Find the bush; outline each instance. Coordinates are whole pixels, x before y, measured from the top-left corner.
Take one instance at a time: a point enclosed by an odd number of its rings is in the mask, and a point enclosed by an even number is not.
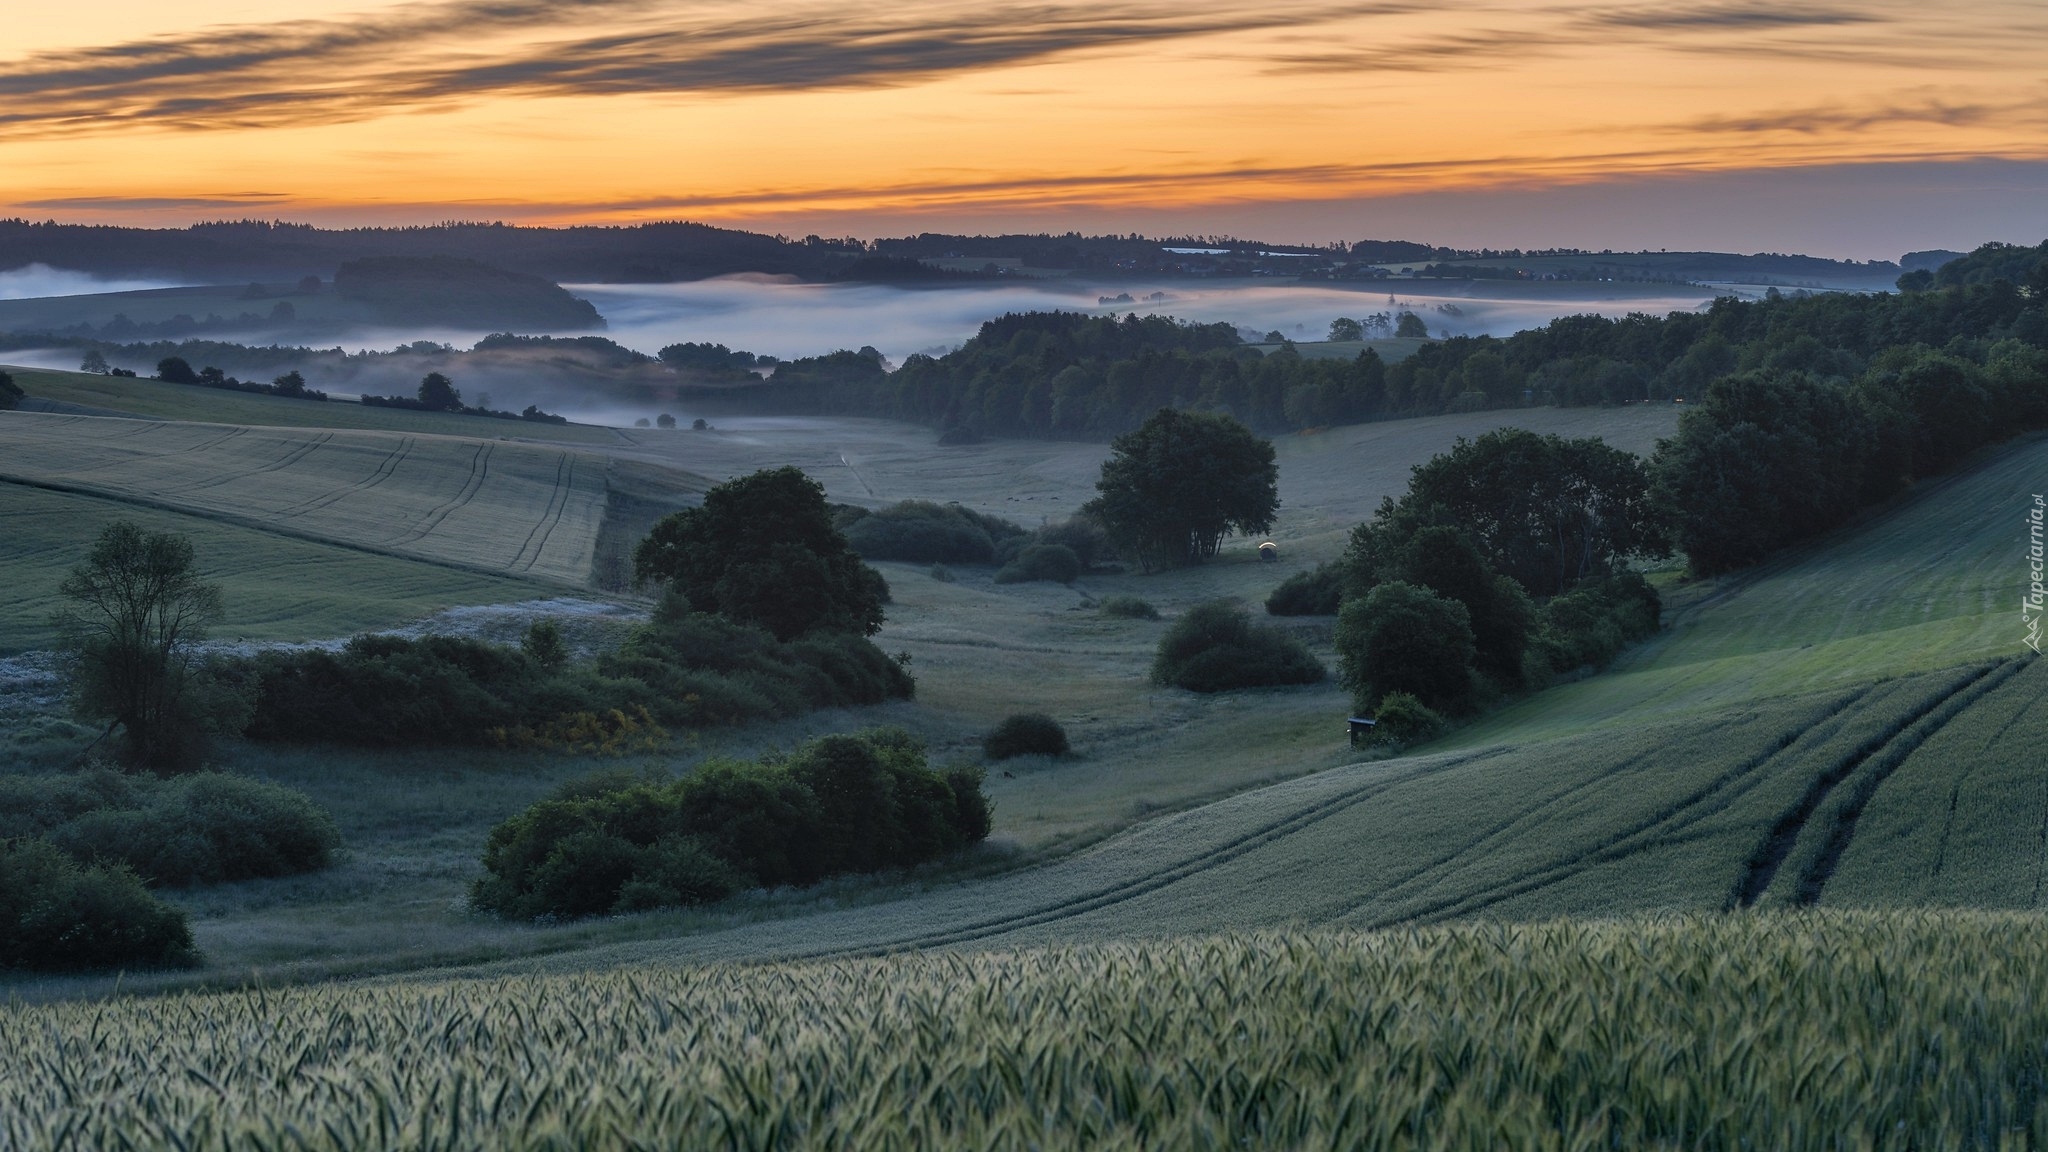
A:
[[[82,864],[118,863],[151,884],[182,887],[297,874],[327,868],[341,839],[331,819],[302,794],[270,783],[217,773],[203,773],[166,780],[127,776],[109,769],[95,769],[73,774],[10,777],[0,783],[0,837],[41,837]]]
[[[511,918],[591,915],[714,902],[751,885],[807,884],[832,874],[859,873],[923,863],[987,838],[991,815],[978,770],[932,771],[921,745],[903,731],[884,729],[811,741],[786,758],[756,762],[712,761],[673,783],[608,781],[559,792],[492,830],[483,860],[487,873],[471,890],[475,905]]]
[[[1069,741],[1062,727],[1048,715],[1041,713],[1021,713],[1008,716],[983,738],[984,757],[991,760],[1003,760],[1025,755],[1063,756],[1070,751]]]
[[[1176,686],[1199,692],[1214,692],[1243,688],[1316,683],[1326,678],[1326,669],[1298,639],[1273,629],[1254,625],[1246,612],[1227,600],[1198,605],[1175,622],[1160,642],[1151,673],[1154,683]]]
[[[1103,615],[1112,617],[1148,620],[1159,620],[1160,614],[1156,608],[1141,598],[1127,595],[1106,596],[1100,602],[1099,609]]]
[[[81,865],[48,843],[36,840],[0,841],[0,968],[40,971],[69,971],[127,967],[186,966],[197,962],[185,913],[150,894],[136,877],[119,867],[90,867]]]
[[[998,541],[1025,536],[1024,530],[1013,523],[954,505],[942,505],[928,501],[906,501],[868,513],[841,526],[851,547],[865,559],[913,562],[990,563]]]
[[[1629,645],[1652,634],[1658,629],[1661,605],[1656,592],[1638,572],[1625,571],[1603,581],[1585,584],[1562,596],[1554,598],[1541,608],[1531,649],[1548,673],[1569,673],[1584,668],[1603,668]]]
[[[1344,574],[1341,565],[1326,562],[1311,570],[1298,572],[1288,577],[1264,602],[1269,615],[1280,616],[1333,615],[1340,610],[1344,585]]]
[[[1362,706],[1391,692],[1406,692],[1432,708],[1462,704],[1470,694],[1475,645],[1468,612],[1463,605],[1416,586],[1396,581],[1377,585],[1367,597],[1347,602],[1340,613],[1336,636],[1346,687],[1351,688]]]
[[[1041,581],[1070,583],[1080,575],[1083,569],[1079,558],[1071,548],[1061,544],[1033,544],[1023,550],[995,574],[995,583],[1002,584]]]
[[[1424,705],[1412,694],[1397,691],[1388,693],[1380,700],[1373,714],[1377,722],[1373,730],[1373,742],[1397,745],[1411,745],[1428,739],[1441,732],[1445,724],[1444,717]]]

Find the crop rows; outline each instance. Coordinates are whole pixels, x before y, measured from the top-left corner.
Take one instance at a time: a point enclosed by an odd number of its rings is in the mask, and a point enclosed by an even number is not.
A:
[[[2041,1099],[2048,1002],[2037,994],[2048,938],[2032,915],[1808,914],[1430,928],[1386,933],[1287,932],[977,954],[944,953],[768,966],[632,969],[585,976],[331,986],[0,1009],[0,1147],[247,1149],[926,1148],[955,1147],[1220,1148],[2044,1147],[2048,1132]]]
[[[603,461],[560,449],[480,440],[386,434],[52,418],[29,415],[0,422],[0,451],[7,478],[261,526],[282,528],[301,535],[472,567],[577,583],[587,581],[606,494]]]

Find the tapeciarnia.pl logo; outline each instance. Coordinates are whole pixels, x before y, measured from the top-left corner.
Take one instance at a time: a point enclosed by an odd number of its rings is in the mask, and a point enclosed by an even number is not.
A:
[[[2030,578],[2029,588],[2023,600],[2022,621],[2026,631],[2023,642],[2038,655],[2041,651],[2041,633],[2044,605],[2048,605],[2048,589],[2044,589],[2044,511],[2048,506],[2041,494],[2034,494],[2032,507],[2028,511],[2028,536],[2029,542],[2027,554]]]

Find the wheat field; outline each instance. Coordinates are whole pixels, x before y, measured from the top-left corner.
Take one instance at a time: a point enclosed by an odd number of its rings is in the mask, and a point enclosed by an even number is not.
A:
[[[1184,1149],[2038,1148],[2048,1145],[2041,1046],[2048,1015],[2037,977],[2048,960],[2048,925],[2032,914],[1834,913],[1459,926],[1382,932],[1280,932],[777,965],[631,968],[590,975],[418,980],[0,1008],[0,1147],[227,1150],[1167,1148]]]

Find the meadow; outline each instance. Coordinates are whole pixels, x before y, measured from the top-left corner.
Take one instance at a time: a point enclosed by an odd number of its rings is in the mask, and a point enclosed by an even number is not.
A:
[[[2037,981],[2048,947],[2038,915],[1813,913],[1464,925],[1373,932],[1321,929],[761,966],[628,967],[596,975],[407,980],[0,1008],[0,1146],[219,1149],[1060,1148],[1600,1148],[1771,1147],[1792,1150],[1900,1146],[2018,1149],[2048,1144],[2039,1043],[2048,1019]]]

